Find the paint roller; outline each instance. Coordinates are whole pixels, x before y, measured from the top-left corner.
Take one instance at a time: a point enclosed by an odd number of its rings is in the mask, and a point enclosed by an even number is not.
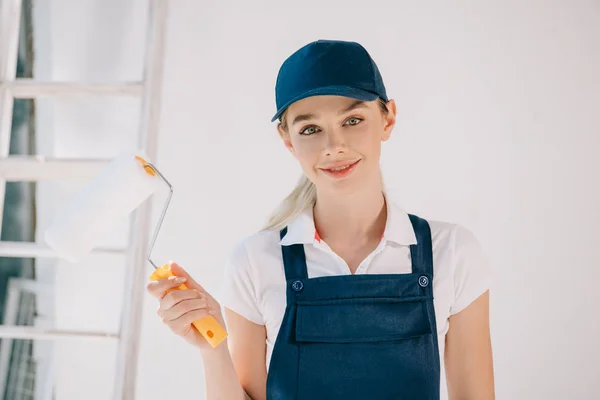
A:
[[[152,239],[148,253],[148,260],[155,269],[149,280],[164,279],[174,275],[168,264],[157,266],[150,257],[173,193],[172,186],[153,164],[147,162],[144,152],[124,152],[115,158],[90,182],[77,194],[63,211],[57,215],[50,227],[44,232],[44,239],[47,245],[54,250],[59,257],[71,262],[79,262],[114,228],[115,224],[126,217],[155,192],[166,184],[170,191]],[[227,337],[227,333],[212,315],[196,321],[192,324],[214,349]],[[184,290],[189,288],[183,284],[171,290]]]

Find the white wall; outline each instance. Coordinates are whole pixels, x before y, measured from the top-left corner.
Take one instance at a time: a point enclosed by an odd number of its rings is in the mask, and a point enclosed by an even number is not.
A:
[[[301,171],[280,143],[270,119],[274,111],[274,85],[278,67],[289,54],[307,42],[320,38],[356,40],[365,45],[380,67],[390,96],[398,102],[399,118],[393,139],[384,146],[382,165],[389,190],[410,211],[428,217],[460,222],[477,232],[497,275],[492,294],[492,326],[498,399],[594,399],[600,397],[600,312],[600,292],[594,288],[600,277],[600,256],[594,251],[599,239],[600,162],[596,155],[600,149],[600,7],[593,1],[466,2],[452,5],[446,2],[381,1],[377,3],[304,1],[293,5],[276,1],[220,3],[171,0],[158,165],[175,186],[175,195],[155,252],[157,260],[174,259],[189,269],[210,290],[218,292],[224,258],[235,241],[259,228],[267,214],[292,187]],[[95,1],[39,0],[48,10],[50,34],[42,61],[54,79],[138,77],[141,60],[143,1]],[[156,302],[146,297],[137,399],[174,398],[204,393],[200,355],[166,331],[155,315]],[[84,103],[78,99],[50,104],[44,114],[51,122],[39,130],[59,140],[50,151],[64,155],[92,151],[103,156],[117,150],[123,135],[134,134],[136,106],[130,103]],[[120,299],[100,285],[119,283],[104,278],[98,267],[108,265],[104,259],[75,273],[63,265],[56,269],[57,305],[62,325],[114,326]],[[108,392],[99,381],[109,379],[111,355],[103,347],[90,345],[72,352],[63,344],[58,373],[59,399],[105,399]],[[108,16],[118,18],[116,26],[108,27]],[[94,300],[80,302],[83,293],[90,293]],[[84,322],[70,312],[90,315]],[[55,203],[47,203],[47,214]]]

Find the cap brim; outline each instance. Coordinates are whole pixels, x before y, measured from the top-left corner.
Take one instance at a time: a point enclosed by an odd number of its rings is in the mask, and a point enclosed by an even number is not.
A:
[[[346,86],[329,86],[305,92],[289,101],[280,107],[270,122],[273,122],[278,119],[289,106],[293,103],[308,97],[326,95],[333,95],[347,97],[365,101],[374,101],[380,96],[374,93],[364,90]]]

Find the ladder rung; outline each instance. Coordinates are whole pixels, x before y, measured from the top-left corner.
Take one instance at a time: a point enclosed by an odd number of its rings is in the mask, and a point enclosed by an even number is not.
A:
[[[32,242],[22,242],[0,241],[0,257],[21,258],[34,258],[38,257],[47,258],[58,258],[58,255],[49,247],[43,244]],[[120,248],[99,248],[92,250],[91,254],[98,254],[121,255],[125,254],[127,250]]]
[[[64,82],[43,82],[25,78],[21,78],[16,80],[2,83],[0,88],[5,86],[14,98],[36,98],[42,96],[51,96],[69,94],[113,95],[126,95],[141,96],[143,91],[143,84],[139,82],[94,83]]]
[[[50,340],[67,338],[72,339],[95,340],[104,340],[108,339],[112,340],[119,339],[119,333],[85,331],[63,330],[59,330],[39,328],[28,326],[10,326],[0,325],[0,338],[23,339],[35,339]]]
[[[24,156],[16,155],[4,158],[0,158],[0,177],[7,181],[27,181],[50,180],[79,179],[84,179],[91,178],[97,175],[109,162],[108,160],[70,159],[50,158],[46,158],[42,156]]]

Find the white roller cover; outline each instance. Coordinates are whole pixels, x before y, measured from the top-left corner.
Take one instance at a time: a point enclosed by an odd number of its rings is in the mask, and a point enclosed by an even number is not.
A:
[[[145,161],[150,162],[143,152],[127,152],[121,154],[113,160],[91,181],[77,194],[64,210],[57,215],[52,224],[46,231],[44,235],[45,242],[62,258],[71,262],[79,262],[90,252],[105,235],[164,184],[159,176],[154,176],[146,172],[141,162],[137,160],[136,156],[142,157]]]

